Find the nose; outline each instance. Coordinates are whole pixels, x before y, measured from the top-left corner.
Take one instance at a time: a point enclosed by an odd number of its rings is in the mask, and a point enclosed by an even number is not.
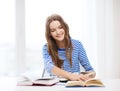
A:
[[[60,34],[60,30],[58,28],[56,32],[58,33],[56,34]]]

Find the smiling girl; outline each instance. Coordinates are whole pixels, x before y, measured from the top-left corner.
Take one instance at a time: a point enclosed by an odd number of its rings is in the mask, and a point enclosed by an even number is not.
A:
[[[68,25],[63,19],[60,15],[56,14],[51,14],[46,20],[46,29],[45,34],[47,42],[43,47],[43,56],[44,60],[45,68],[49,74],[55,75],[59,77],[63,77],[70,80],[84,80],[84,81],[89,79],[95,77],[95,72],[89,61],[87,57],[86,52],[82,44],[79,40],[73,39],[70,36],[69,31],[69,27]],[[85,75],[81,74],[80,64],[81,64],[87,73],[92,74],[89,76],[90,75]],[[74,74],[77,73],[79,74]]]

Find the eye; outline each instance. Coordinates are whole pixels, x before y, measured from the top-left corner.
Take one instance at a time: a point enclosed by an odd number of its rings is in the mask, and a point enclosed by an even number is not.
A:
[[[56,30],[55,29],[51,29],[50,32],[55,32]]]
[[[59,29],[62,29],[64,27],[60,26],[59,25]]]

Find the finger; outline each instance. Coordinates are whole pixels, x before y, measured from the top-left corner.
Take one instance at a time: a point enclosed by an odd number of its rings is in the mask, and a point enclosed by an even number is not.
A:
[[[90,78],[86,76],[80,76],[80,79],[84,81],[88,80]]]

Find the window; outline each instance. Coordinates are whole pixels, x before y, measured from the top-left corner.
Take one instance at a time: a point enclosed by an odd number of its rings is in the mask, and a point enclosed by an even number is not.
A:
[[[15,0],[0,0],[0,13],[1,11],[0,18],[0,75],[6,75],[11,74],[11,75],[15,72],[14,69],[15,69],[13,65],[15,62]]]

